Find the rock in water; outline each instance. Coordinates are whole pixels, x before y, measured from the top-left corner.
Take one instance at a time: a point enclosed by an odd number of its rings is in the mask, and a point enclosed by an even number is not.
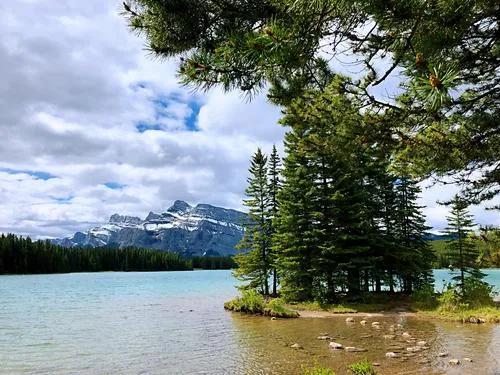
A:
[[[464,360],[462,361],[468,362],[472,362],[474,361],[470,358],[466,357],[462,359]]]
[[[461,362],[457,359],[450,359],[449,362],[450,365],[459,365],[460,363]]]
[[[331,337],[329,336],[323,335],[325,336],[318,336],[317,339],[322,340],[331,340]]]
[[[397,353],[393,352],[388,352],[384,355],[388,358],[396,358],[400,356]]]
[[[439,354],[438,352],[438,357],[446,357],[450,354],[449,353],[445,352],[440,352]]]
[[[355,322],[354,318],[350,317],[349,317],[347,318],[346,319],[346,323],[353,323]]]
[[[302,349],[302,346],[297,343],[295,343],[289,347],[292,347],[290,348],[297,349]]]
[[[339,343],[334,342],[330,342],[329,345],[330,348],[336,350],[338,350],[343,349],[343,345]]]

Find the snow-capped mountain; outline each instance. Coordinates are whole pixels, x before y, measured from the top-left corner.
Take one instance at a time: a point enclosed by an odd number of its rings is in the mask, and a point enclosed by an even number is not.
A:
[[[66,247],[85,246],[93,247],[104,246],[114,246],[123,247],[132,246],[149,248],[182,253],[188,255],[228,255],[236,253],[234,248],[243,236],[243,224],[247,217],[245,213],[230,209],[221,208],[206,204],[199,204],[194,207],[183,201],[178,200],[164,213],[156,213],[150,212],[144,220],[137,217],[125,216],[115,214],[111,216],[108,223],[92,228],[85,232],[77,232],[71,237],[53,240],[55,243]]]

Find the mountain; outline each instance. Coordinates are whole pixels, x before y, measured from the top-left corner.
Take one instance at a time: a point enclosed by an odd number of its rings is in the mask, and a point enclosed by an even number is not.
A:
[[[66,247],[96,247],[100,246],[121,247],[135,246],[182,253],[189,256],[210,255],[228,255],[235,254],[235,246],[241,239],[243,235],[243,229],[242,225],[247,218],[245,213],[231,209],[227,209],[206,204],[199,204],[194,207],[183,201],[177,200],[165,213],[150,212],[144,220],[136,217],[113,214],[110,218],[108,223],[94,227],[85,232],[77,232],[71,237],[52,240],[56,244]]]

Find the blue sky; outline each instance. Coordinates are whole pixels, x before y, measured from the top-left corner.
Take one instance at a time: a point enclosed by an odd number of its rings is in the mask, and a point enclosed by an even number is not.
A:
[[[225,94],[218,90],[195,94],[178,84],[176,76],[177,61],[160,61],[151,57],[144,48],[144,41],[130,33],[124,20],[119,14],[122,1],[17,0],[0,3],[0,69],[4,73],[0,87],[0,137],[3,141],[0,151],[0,232],[10,232],[37,237],[64,236],[106,220],[114,213],[145,217],[149,211],[163,212],[176,198],[195,203],[201,202],[241,209],[249,158],[258,146],[269,152],[273,144],[281,145],[285,129],[276,124],[281,112],[259,95],[250,104],[237,92]],[[435,186],[424,191],[423,199],[429,224],[438,230],[444,226],[447,209],[435,203],[454,194],[454,188]],[[473,212],[479,222],[500,225],[499,215],[474,206]],[[379,87],[381,96],[387,90]]]

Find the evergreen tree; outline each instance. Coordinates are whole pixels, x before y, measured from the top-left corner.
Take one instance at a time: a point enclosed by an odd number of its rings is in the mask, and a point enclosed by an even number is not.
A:
[[[465,292],[466,280],[469,277],[473,279],[480,280],[485,276],[479,269],[477,261],[479,254],[477,247],[468,237],[472,232],[474,225],[473,216],[468,213],[468,203],[456,195],[452,201],[452,208],[449,216],[447,216],[448,225],[445,232],[452,237],[447,243],[447,248],[452,265],[457,268],[461,273],[453,278],[464,296]]]
[[[268,177],[267,158],[259,148],[253,156],[249,170],[250,176],[247,180],[249,185],[246,190],[246,194],[248,198],[244,200],[245,206],[249,208],[249,219],[245,226],[245,230],[244,237],[238,245],[238,248],[245,251],[235,256],[235,260],[239,267],[234,273],[237,278],[248,283],[241,287],[245,289],[257,289],[265,295],[269,295],[269,279],[273,265],[271,249],[271,219]]]
[[[275,232],[275,226],[279,211],[278,194],[281,187],[280,175],[281,171],[281,160],[275,145],[274,144],[271,155],[270,153],[268,171],[269,169],[269,183],[268,187],[269,191],[270,219],[271,239],[273,239]],[[277,258],[275,248],[275,246],[271,245],[272,278],[273,282],[272,287],[272,294],[277,295],[278,278],[277,269]]]
[[[424,237],[425,233],[431,228],[425,225],[425,218],[421,211],[423,207],[418,205],[417,202],[421,190],[413,179],[407,176],[403,176],[395,181],[396,191],[395,239],[398,245],[396,258],[397,270],[402,279],[402,289],[407,293],[411,293],[413,288],[432,281],[431,272],[431,265],[434,258],[432,251]]]

